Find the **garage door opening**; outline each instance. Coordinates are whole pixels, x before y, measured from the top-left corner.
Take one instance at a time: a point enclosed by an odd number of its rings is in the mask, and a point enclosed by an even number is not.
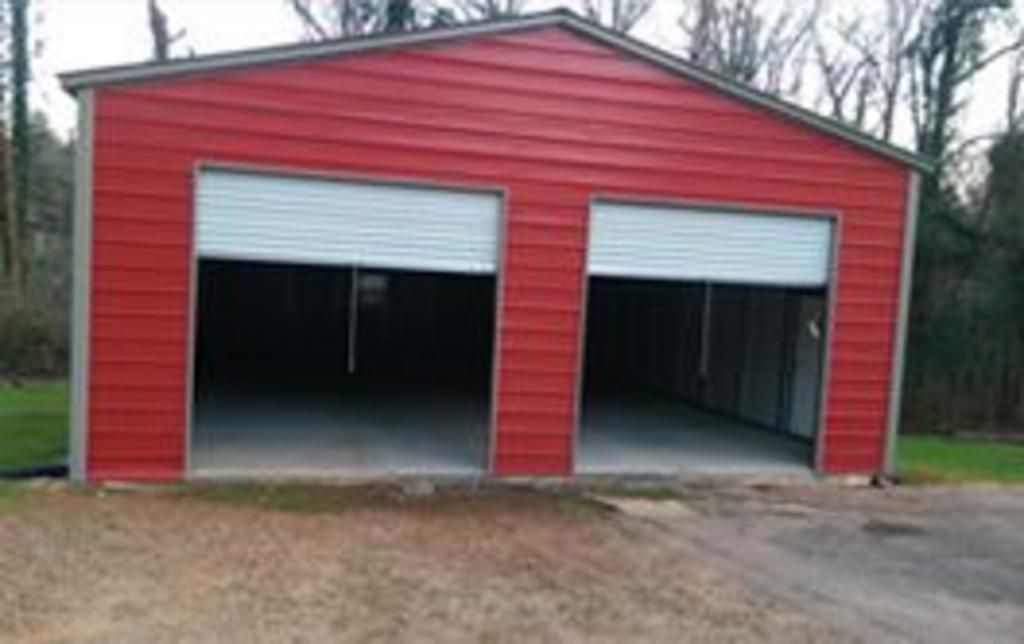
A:
[[[360,269],[349,266],[325,266],[204,259],[199,261],[191,470],[199,476],[274,474],[291,476],[350,475],[391,473],[468,474],[483,472],[487,457],[495,301],[495,276],[436,272]]]
[[[582,425],[578,458],[580,471],[595,473],[685,473],[713,475],[739,473],[806,473],[812,465],[819,413],[825,321],[825,294],[823,290],[602,278],[592,278],[590,287]]]
[[[825,216],[732,210],[708,207],[598,201],[592,209],[587,267],[589,279],[583,400],[576,468],[592,473],[807,474],[813,466],[819,426],[827,326],[826,316],[833,240],[832,220]]]
[[[474,474],[485,469],[490,422],[491,373],[501,199],[494,193],[405,183],[358,181],[339,178],[212,166],[202,168],[197,183],[197,292],[190,472],[195,475],[355,476],[389,474]]]

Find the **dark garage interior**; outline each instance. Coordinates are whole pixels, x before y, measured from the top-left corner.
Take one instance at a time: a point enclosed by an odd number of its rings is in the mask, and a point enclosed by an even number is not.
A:
[[[199,266],[191,468],[197,475],[243,475],[247,473],[305,475],[405,473],[458,474],[483,472],[487,463],[496,281],[493,276],[380,270],[203,259]]]
[[[826,297],[824,290],[669,281],[591,277],[588,298],[584,393],[577,468],[586,473],[674,473],[713,474],[806,473],[812,465],[820,404]]]

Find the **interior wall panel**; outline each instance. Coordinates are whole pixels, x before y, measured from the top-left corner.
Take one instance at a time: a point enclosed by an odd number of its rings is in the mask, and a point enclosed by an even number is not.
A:
[[[827,327],[825,297],[818,295],[804,295],[797,301],[796,322],[794,326],[793,353],[792,392],[788,402],[789,431],[795,435],[807,438],[812,437],[818,424],[821,401],[820,391],[815,385],[823,375],[823,349]]]
[[[746,354],[745,348],[747,301],[747,293],[742,287],[713,285],[711,298],[707,372],[703,401],[708,407],[732,414],[739,412]]]
[[[748,304],[746,309],[744,358],[743,373],[738,411],[741,417],[766,426],[776,427],[780,425],[780,396],[787,373],[785,369],[785,353],[786,348],[785,331],[785,292],[777,289],[750,289],[747,294]]]

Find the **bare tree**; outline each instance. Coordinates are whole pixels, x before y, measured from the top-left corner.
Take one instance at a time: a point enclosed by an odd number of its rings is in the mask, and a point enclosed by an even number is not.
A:
[[[697,0],[687,5],[680,22],[685,38],[684,52],[692,62],[736,80],[778,95],[795,95],[801,90],[808,50],[812,44],[815,25],[821,10],[821,1],[786,0],[779,8],[773,10],[768,3],[757,0]]]
[[[830,45],[834,38],[832,34],[823,35],[821,30],[816,30],[814,47],[815,59],[822,81],[822,97],[828,104],[827,110],[833,118],[850,123],[862,128],[866,119],[869,103],[874,86],[871,70],[871,59],[850,55],[846,47]],[[843,32],[847,40],[853,37],[860,37],[860,21],[845,26]]]
[[[528,0],[455,0],[454,5],[460,18],[465,21],[489,19],[520,15],[525,11]]]
[[[1022,102],[1024,98],[1024,50],[1016,55],[1010,70],[1007,94],[1006,114],[1007,130],[1013,132],[1019,131],[1024,128],[1024,106]]]
[[[383,23],[383,13],[385,9],[385,3],[368,0],[289,0],[289,4],[301,21],[309,36],[317,39],[356,36],[383,30],[378,27]]]
[[[10,138],[5,161],[6,215],[6,260],[12,304],[15,310],[24,310],[28,302],[29,258],[25,245],[29,211],[28,197],[31,180],[29,165],[31,161],[31,149],[29,129],[29,88],[31,65],[29,51],[28,18],[29,0],[10,0],[6,4],[5,15],[8,19],[4,26],[8,30],[5,39],[10,48],[8,69],[4,70],[5,89],[9,89],[10,101]]]
[[[815,34],[815,57],[822,82],[822,92],[832,116],[873,132],[887,140],[892,139],[899,110],[905,103],[911,55],[911,44],[916,37],[926,0],[887,0],[880,19],[874,19],[864,11],[851,17],[839,17],[834,25],[820,25]]]
[[[159,61],[169,60],[171,47],[185,36],[186,30],[182,28],[172,34],[167,15],[160,7],[157,0],[148,0],[148,17],[153,49],[152,58]]]
[[[586,18],[617,32],[626,33],[630,32],[636,25],[652,8],[654,0],[583,0],[583,11]]]
[[[1024,49],[1024,29],[1005,42],[994,46],[986,42],[987,31],[998,19],[1011,17],[1009,0],[934,0],[925,10],[919,31],[911,44],[913,59],[911,78],[911,107],[919,151],[937,160],[940,164],[945,162],[954,136],[953,125],[964,107],[963,94],[969,83],[982,71],[995,62]],[[938,179],[937,175],[929,180],[936,187]]]
[[[316,39],[338,38],[367,35],[380,32],[409,30],[433,22],[420,15],[413,0],[287,0],[288,4],[302,23],[309,37]]]
[[[12,264],[17,244],[10,238],[12,211],[9,197],[10,161],[8,130],[9,117],[7,109],[9,95],[10,47],[10,7],[6,1],[0,0],[0,71],[0,124],[0,298],[4,295],[4,288],[14,268]],[[16,228],[18,224],[12,224]]]
[[[909,73],[911,47],[916,27],[920,20],[923,3],[919,0],[888,0],[880,59],[873,59],[873,69],[881,99],[879,123],[880,135],[887,140],[891,140],[894,133],[896,118],[899,107],[904,98],[903,94],[907,77]],[[863,52],[868,50],[867,43],[863,41],[859,49]]]

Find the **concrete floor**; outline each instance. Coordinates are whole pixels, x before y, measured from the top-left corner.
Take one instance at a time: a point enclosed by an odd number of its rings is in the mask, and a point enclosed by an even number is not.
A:
[[[190,468],[193,476],[204,478],[228,478],[254,476],[309,477],[370,477],[386,475],[479,475],[486,471],[490,403],[485,393],[454,387],[439,387],[437,383],[371,384],[356,382],[325,387],[322,383],[271,383],[224,386],[200,386],[195,408]],[[595,475],[630,474],[713,476],[811,476],[811,445],[667,399],[597,397],[585,406],[576,472]]]
[[[293,386],[283,395],[284,384],[201,389],[195,407],[190,474],[205,478],[230,478],[256,475],[289,477],[378,476],[391,474],[472,475],[484,472],[489,424],[487,396],[455,389],[441,391],[420,385],[338,385],[332,389]]]
[[[811,477],[812,446],[804,442],[729,418],[700,410],[675,401],[655,398],[615,399],[595,396],[595,400],[585,405],[577,462],[577,472],[588,474],[635,474],[717,476],[754,475]]]

